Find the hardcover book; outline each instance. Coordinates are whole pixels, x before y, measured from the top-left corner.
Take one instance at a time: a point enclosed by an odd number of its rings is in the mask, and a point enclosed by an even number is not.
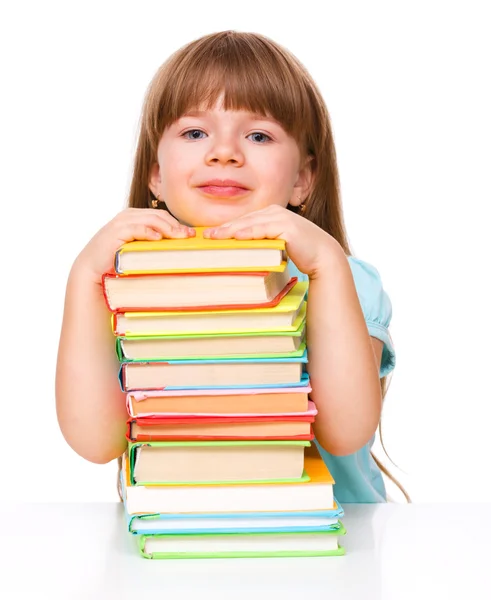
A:
[[[127,453],[123,454],[123,495],[126,499],[127,514],[172,514],[215,513],[303,511],[308,510],[318,511],[331,510],[334,505],[334,480],[327,466],[324,462],[315,444],[304,448],[304,471],[307,479],[297,482],[281,483],[213,484],[187,485],[133,485],[130,480],[130,464]]]
[[[276,305],[271,307],[212,309],[201,308],[195,311],[138,311],[116,312],[111,315],[112,326],[114,334],[118,336],[154,336],[206,334],[261,333],[280,331],[285,332],[297,331],[302,325],[306,318],[306,303],[305,298],[308,287],[307,282],[297,282],[294,286]]]
[[[271,272],[223,272],[215,273],[201,272],[121,275],[109,272],[102,274],[102,289],[106,303],[110,311],[175,311],[226,308],[251,308],[256,306],[273,307],[289,292],[297,281],[295,277],[291,278],[286,267],[283,271]]]
[[[282,270],[286,259],[285,241],[280,239],[244,240],[229,239],[225,240],[217,240],[203,237],[204,227],[195,227],[196,237],[173,239],[163,239],[155,241],[133,241],[125,244],[115,253],[115,272],[121,274],[172,272],[191,272],[197,269],[210,271],[259,270]]]

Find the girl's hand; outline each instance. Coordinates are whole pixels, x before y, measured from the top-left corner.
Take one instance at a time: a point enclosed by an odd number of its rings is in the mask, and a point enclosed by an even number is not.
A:
[[[204,237],[209,237],[215,239],[228,239],[233,238],[242,240],[253,239],[282,239],[286,241],[286,249],[289,256],[300,271],[314,278],[328,258],[334,254],[346,258],[344,251],[337,240],[309,220],[278,205],[271,205],[264,209],[247,214],[219,227],[209,228],[204,231]]]
[[[80,253],[74,263],[72,270],[82,271],[100,285],[103,273],[112,269],[114,265],[114,256],[119,247],[127,242],[135,240],[158,240],[164,238],[177,238],[194,237],[195,233],[194,229],[182,225],[166,211],[160,209],[142,208],[126,208],[97,232]]]

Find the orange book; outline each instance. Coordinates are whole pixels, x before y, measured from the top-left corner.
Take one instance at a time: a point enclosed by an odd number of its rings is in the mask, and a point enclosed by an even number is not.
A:
[[[317,411],[314,403],[309,401],[309,410],[299,414],[278,413],[229,415],[229,414],[190,415],[185,413],[152,417],[130,418],[127,422],[127,440],[132,441],[200,440],[237,440],[241,439],[256,440],[312,440],[314,436],[312,427]]]
[[[176,485],[135,486],[130,483],[130,466],[127,453],[123,454],[123,476],[122,481],[127,513],[132,514],[140,513],[163,514],[179,513],[184,514],[204,513],[273,512],[285,511],[330,510],[335,506],[334,493],[334,479],[319,453],[317,448],[313,442],[310,447],[305,448],[304,469],[308,480],[297,483],[224,484]]]

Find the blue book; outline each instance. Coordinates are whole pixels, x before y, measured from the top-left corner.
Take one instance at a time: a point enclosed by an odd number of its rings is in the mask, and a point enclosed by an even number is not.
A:
[[[180,535],[188,534],[239,533],[305,533],[319,531],[336,531],[341,529],[340,519],[344,516],[344,510],[334,497],[335,504],[333,510],[317,510],[265,512],[197,513],[186,514],[182,513],[128,514],[126,506],[125,489],[123,476],[121,472],[121,483],[126,520],[129,532],[135,535],[175,534]]]
[[[256,388],[302,386],[308,384],[308,375],[305,368],[308,360],[307,349],[301,357],[222,359],[196,359],[122,363],[119,372],[119,383],[122,391],[166,389],[171,390],[192,389]]]

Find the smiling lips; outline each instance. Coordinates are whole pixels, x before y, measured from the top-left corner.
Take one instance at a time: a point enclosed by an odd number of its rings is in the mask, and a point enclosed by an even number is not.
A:
[[[240,182],[233,180],[225,179],[227,180],[214,179],[205,182],[197,186],[203,192],[210,195],[222,197],[230,197],[244,194],[246,192],[250,189]]]

